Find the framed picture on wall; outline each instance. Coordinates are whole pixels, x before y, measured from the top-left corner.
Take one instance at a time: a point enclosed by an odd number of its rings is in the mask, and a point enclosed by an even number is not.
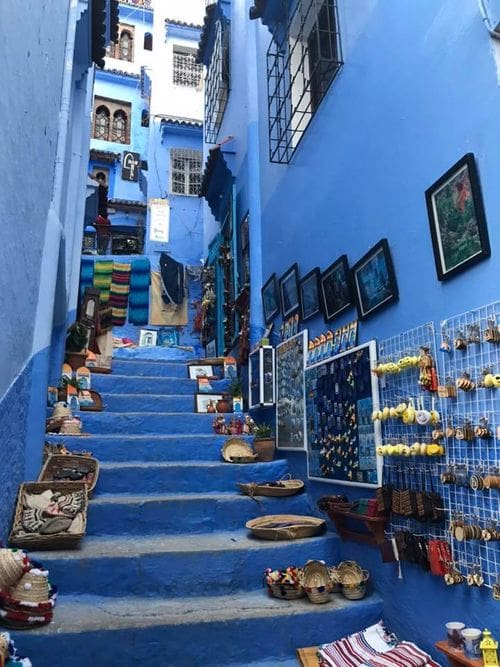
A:
[[[481,260],[490,256],[490,246],[480,185],[473,153],[467,153],[425,192],[437,275],[440,281],[450,278]]]
[[[352,287],[352,280],[346,254],[344,254],[332,263],[321,275],[320,281],[322,304],[325,321],[330,321],[344,311],[353,305],[354,301]]]
[[[151,347],[156,346],[158,333],[157,330],[141,329],[139,337],[139,346],[144,347]]]
[[[300,280],[299,285],[299,290],[301,314],[301,318],[303,321],[308,319],[321,312],[319,286],[320,276],[320,272],[318,268],[315,268]]]
[[[355,295],[359,318],[365,319],[399,299],[399,295],[391,256],[387,239],[382,239],[355,264],[352,268]]]
[[[298,272],[298,266],[295,262],[281,277],[279,280],[279,284],[281,307],[281,312],[283,319],[285,319],[299,310],[299,289],[298,285],[299,281]]]
[[[264,320],[266,324],[269,324],[280,311],[277,280],[275,272],[273,273],[264,285],[261,291],[264,315]]]

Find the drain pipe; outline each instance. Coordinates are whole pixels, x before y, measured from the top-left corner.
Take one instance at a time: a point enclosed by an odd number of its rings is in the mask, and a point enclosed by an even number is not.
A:
[[[64,240],[64,229],[61,220],[63,204],[63,187],[70,112],[76,27],[78,16],[78,0],[71,0],[68,13],[64,62],[56,155],[50,207],[47,216],[39,282],[38,300],[34,326],[32,349],[32,368],[30,397],[26,418],[25,479],[36,479],[42,462],[42,446],[45,422],[46,388],[48,384],[55,298],[59,264],[60,247]]]

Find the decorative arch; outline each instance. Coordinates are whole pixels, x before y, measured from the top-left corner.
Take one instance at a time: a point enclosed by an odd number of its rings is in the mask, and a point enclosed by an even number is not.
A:
[[[112,141],[125,144],[128,143],[128,118],[126,113],[121,109],[115,111],[113,115],[112,128]]]
[[[127,30],[122,30],[119,38],[118,49],[118,58],[125,61],[132,62],[133,58],[133,36],[131,31]]]
[[[94,133],[93,135],[95,139],[109,140],[110,122],[110,112],[108,108],[104,105],[100,105],[96,110],[95,114],[94,123]]]

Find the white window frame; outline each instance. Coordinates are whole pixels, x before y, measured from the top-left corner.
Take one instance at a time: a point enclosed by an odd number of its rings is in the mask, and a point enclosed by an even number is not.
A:
[[[174,85],[198,90],[201,89],[202,81],[203,65],[196,63],[196,51],[190,48],[174,44],[172,54],[172,81]]]
[[[198,197],[200,193],[202,176],[202,168],[203,156],[202,151],[192,149],[180,148],[170,148],[170,193],[174,195]],[[183,169],[174,169],[174,160],[183,160]],[[196,192],[191,192],[191,176],[196,176],[195,182],[197,186]],[[192,164],[196,160],[196,167]]]

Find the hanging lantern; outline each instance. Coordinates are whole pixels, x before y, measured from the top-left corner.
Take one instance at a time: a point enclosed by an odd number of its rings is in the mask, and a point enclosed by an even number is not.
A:
[[[483,638],[480,644],[480,648],[482,653],[483,659],[484,667],[498,667],[499,663],[497,654],[498,642],[494,640],[489,630],[485,629],[483,633]]]
[[[85,226],[83,237],[83,241],[82,250],[83,254],[96,254],[97,250],[96,245],[96,229],[92,226]]]

